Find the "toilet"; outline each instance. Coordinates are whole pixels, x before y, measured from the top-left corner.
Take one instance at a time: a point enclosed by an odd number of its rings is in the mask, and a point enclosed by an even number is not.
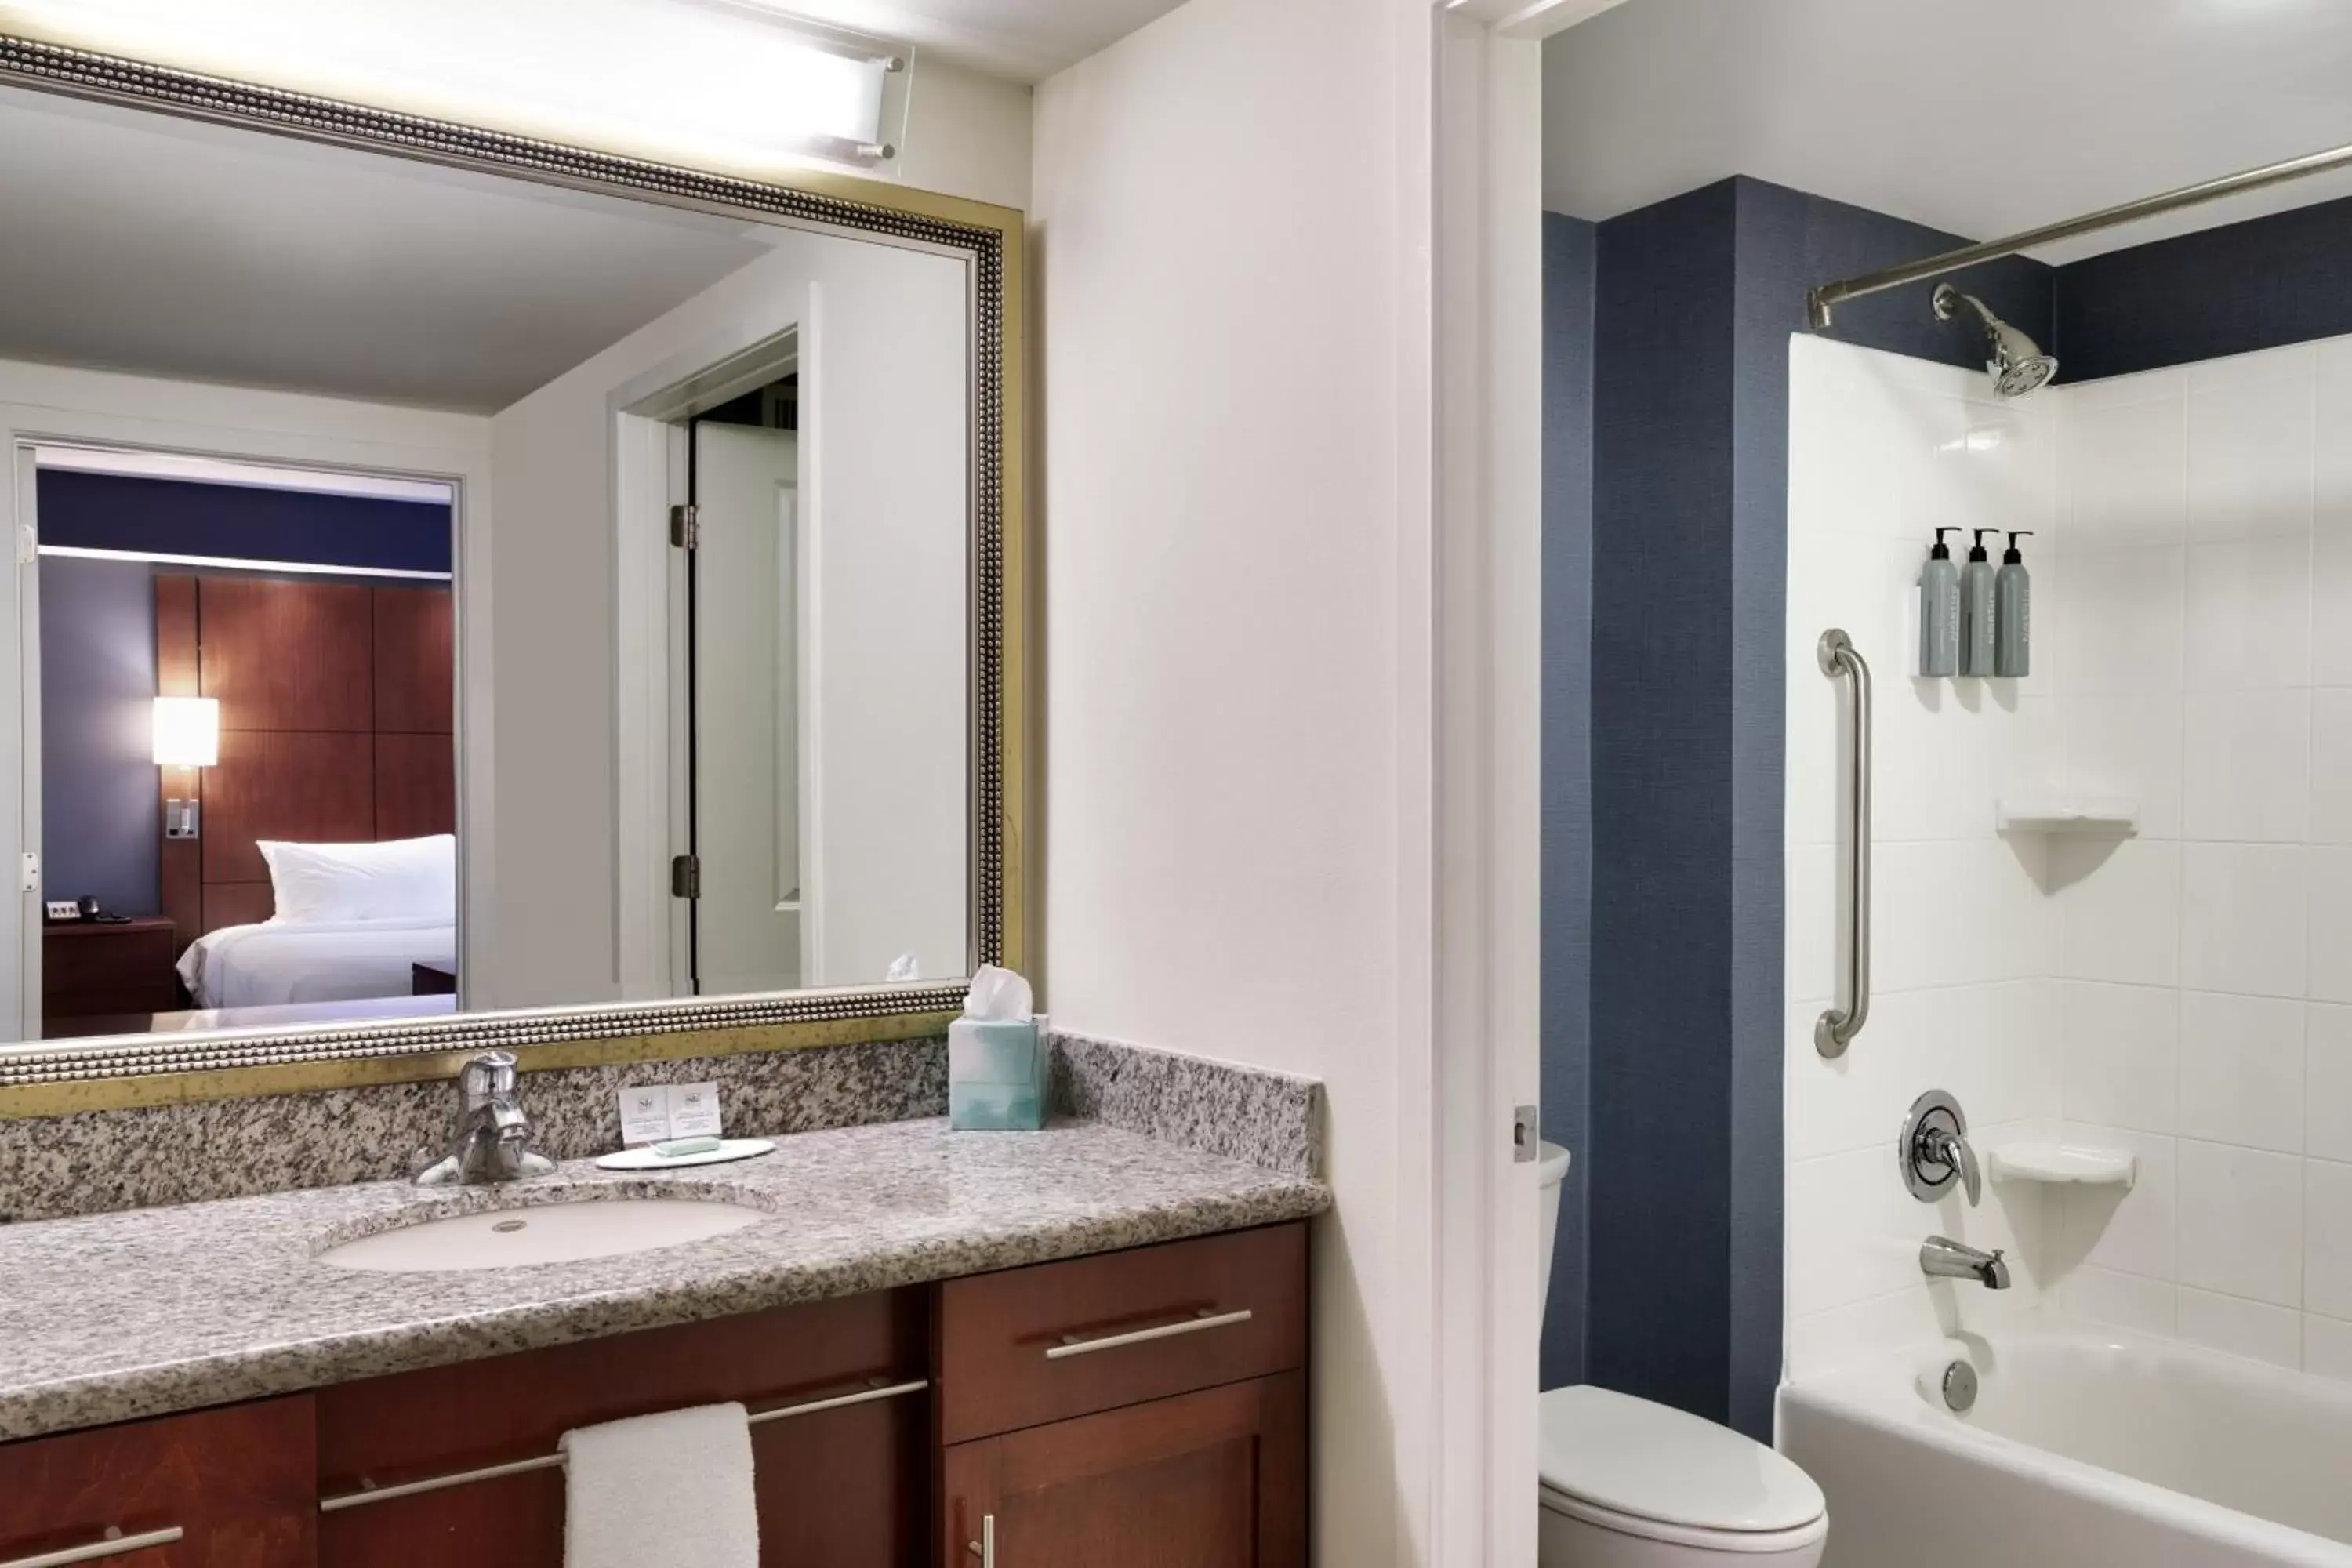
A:
[[[1735,1431],[1674,1408],[1597,1387],[1571,1385],[1540,1395],[1538,1568],[1815,1568],[1829,1531],[1825,1499],[1814,1481],[1786,1457]],[[1542,1279],[1548,1291],[1567,1151],[1547,1142],[1540,1157]]]

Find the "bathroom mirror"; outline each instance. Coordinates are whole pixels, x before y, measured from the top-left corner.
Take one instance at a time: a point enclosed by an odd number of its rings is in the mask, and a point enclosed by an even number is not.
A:
[[[0,616],[0,821],[16,833],[22,897],[0,902],[0,1085],[418,1054],[584,1037],[622,1039],[748,1024],[840,1039],[928,1030],[980,962],[1018,962],[1018,214],[838,174],[757,184],[0,39],[0,430],[18,583]]]

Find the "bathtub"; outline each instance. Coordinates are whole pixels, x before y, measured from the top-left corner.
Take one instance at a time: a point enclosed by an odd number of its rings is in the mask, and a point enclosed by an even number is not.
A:
[[[2249,1568],[2258,1564],[2322,1564],[2352,1568],[2352,1385],[2119,1332],[2073,1327],[1960,1341],[1799,1380],[1780,1390],[1780,1447],[1822,1486],[1832,1524],[1823,1568]],[[1965,1357],[1979,1374],[1976,1405],[1964,1415],[1948,1409],[1939,1389],[1946,1366]]]

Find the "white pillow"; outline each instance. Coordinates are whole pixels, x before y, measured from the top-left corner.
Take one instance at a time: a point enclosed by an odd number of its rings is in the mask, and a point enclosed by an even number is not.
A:
[[[257,841],[270,871],[275,904],[274,923],[313,923],[403,920],[455,921],[456,903],[455,837],[446,834],[402,840],[341,844]]]

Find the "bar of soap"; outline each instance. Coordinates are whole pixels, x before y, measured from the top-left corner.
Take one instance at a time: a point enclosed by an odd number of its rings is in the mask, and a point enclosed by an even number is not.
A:
[[[716,1137],[702,1136],[658,1142],[653,1145],[654,1152],[665,1158],[675,1158],[711,1152],[720,1148],[721,1140]]]

